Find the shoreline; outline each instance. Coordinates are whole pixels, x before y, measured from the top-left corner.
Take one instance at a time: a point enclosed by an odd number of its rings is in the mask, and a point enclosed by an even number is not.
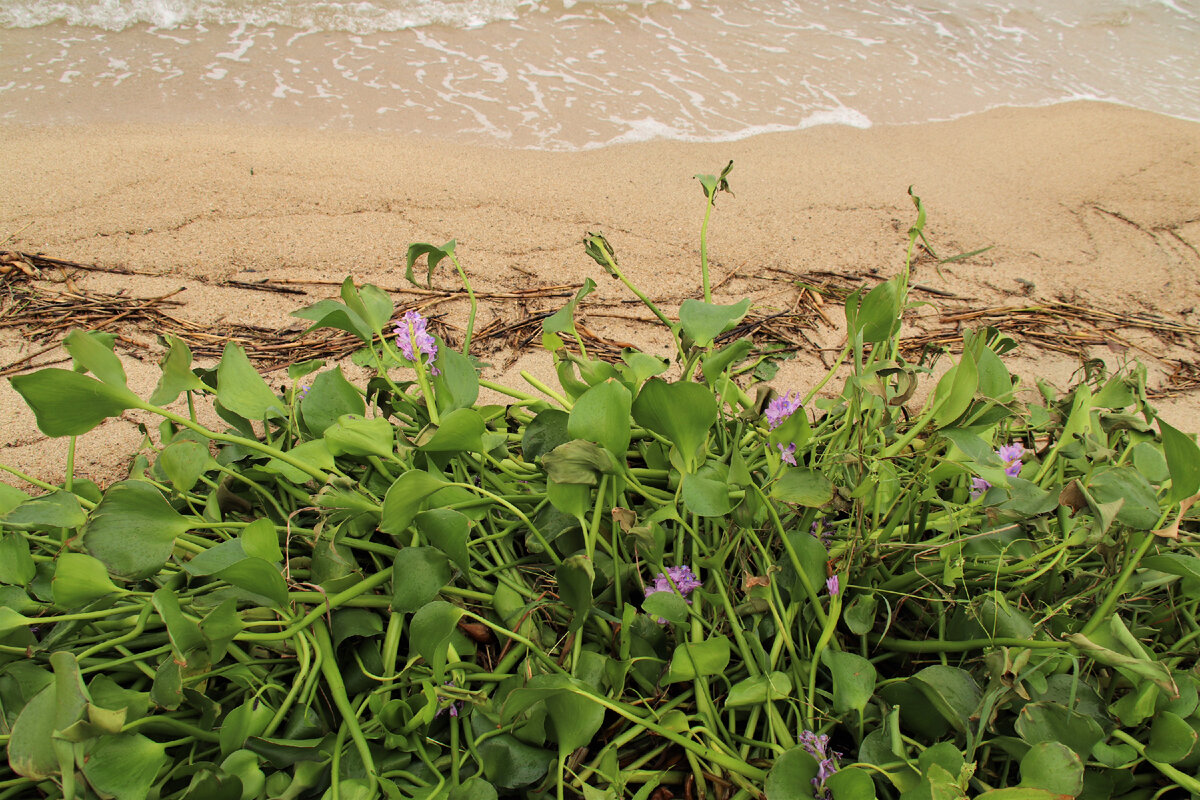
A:
[[[939,266],[928,256],[915,264],[916,281],[981,306],[1066,299],[1116,311],[1154,314],[1188,327],[1200,321],[1200,124],[1111,104],[1076,102],[1031,109],[1002,108],[950,121],[858,129],[827,125],[715,144],[656,140],[571,152],[507,150],[376,133],[164,125],[0,126],[9,190],[0,201],[0,248],[156,274],[134,278],[95,272],[73,278],[79,289],[153,296],[185,286],[185,305],[173,312],[199,324],[236,321],[276,329],[295,321],[287,313],[335,293],[336,286],[306,287],[307,298],[229,289],[223,280],[356,280],[401,288],[407,244],[453,240],[477,291],[502,293],[532,286],[598,284],[597,299],[612,303],[629,295],[585,256],[580,241],[586,231],[603,231],[634,284],[668,304],[699,290],[698,238],[704,198],[691,175],[717,172],[732,158],[732,195],[719,195],[708,233],[714,283],[724,279],[718,302],[751,295],[764,308],[787,301],[788,277],[820,271],[843,275],[888,277],[901,267],[914,212],[906,190],[911,183],[929,211],[927,234],[941,257],[991,247],[977,257]],[[5,380],[0,382],[1,462],[48,480],[58,480],[66,444],[42,440],[21,400]],[[79,473],[109,478],[118,473],[107,456],[141,440],[133,423],[112,419],[80,440]],[[1127,349],[1092,348],[1113,367],[1125,359],[1196,360],[1194,336],[1161,337],[1121,329]],[[1060,382],[1079,366],[1078,360],[1021,346],[1016,371]],[[786,362],[773,383],[781,390],[810,386],[821,365],[811,352]],[[1200,430],[1200,395],[1184,394],[1159,404],[1166,418],[1185,430]],[[600,336],[637,343],[640,327],[624,319],[597,315],[586,321]],[[0,361],[7,364],[39,348],[8,328],[0,330]],[[528,353],[488,378],[503,382],[521,369],[550,372]],[[821,347],[837,347],[839,331],[822,323],[812,335]],[[132,369],[131,385],[154,381],[154,357]],[[437,307],[450,325],[461,324],[466,304],[457,301]],[[479,326],[507,313],[501,302],[481,308]],[[454,288],[453,273],[438,269],[433,286]],[[1148,362],[1152,380],[1162,380],[1165,367]]]

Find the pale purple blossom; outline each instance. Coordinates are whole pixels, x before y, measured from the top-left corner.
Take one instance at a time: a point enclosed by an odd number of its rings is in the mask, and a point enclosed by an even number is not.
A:
[[[1022,469],[1022,465],[1021,458],[1025,452],[1022,442],[1018,441],[1008,445],[1002,445],[996,453],[1005,464],[1005,474],[1011,477],[1017,477]]]
[[[299,390],[297,399],[302,402],[306,397],[309,391],[310,387],[306,384],[299,384],[297,388]]]
[[[984,495],[992,486],[989,482],[982,478],[976,477],[971,477],[972,486],[970,492],[970,496],[973,500]]]
[[[780,452],[780,456],[782,461],[793,466],[797,466],[797,462],[795,456],[797,445],[793,442],[786,447],[781,443],[777,444],[776,446]]]
[[[811,781],[815,791],[815,796],[824,800],[832,800],[832,793],[826,786],[826,780],[839,770],[841,753],[834,752],[829,749],[829,736],[825,734],[817,734],[807,730],[800,733],[799,740],[802,746],[818,763],[818,769],[817,776]]]
[[[395,334],[397,346],[405,358],[416,363],[419,359],[419,353],[425,354],[427,363],[432,363],[437,354],[437,345],[435,339],[427,330],[427,320],[414,310],[409,310],[395,325]],[[434,368],[434,374],[438,374]]]
[[[441,708],[436,712],[435,717],[441,716],[441,714],[448,710],[451,717],[458,717],[460,712],[460,703],[456,701],[451,701],[449,705]],[[455,681],[447,680],[442,685],[456,687]]]
[[[675,567],[668,567],[666,574],[658,573],[653,583],[643,588],[646,597],[659,592],[668,592],[677,591],[690,605],[691,601],[686,596],[696,589],[701,587],[702,583],[693,572],[689,566],[683,565]],[[659,617],[656,621],[660,624],[665,624],[667,620]]]
[[[801,408],[801,396],[797,393],[789,392],[781,397],[776,397],[769,402],[765,411],[768,423],[768,429],[773,430],[785,421],[796,411]]]
[[[840,591],[840,585],[838,576],[836,574],[826,579],[826,588],[831,598],[837,596]]]

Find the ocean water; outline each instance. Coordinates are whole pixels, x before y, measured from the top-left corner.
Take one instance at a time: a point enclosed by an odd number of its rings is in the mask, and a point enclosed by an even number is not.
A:
[[[781,0],[177,0],[0,0],[0,122],[54,123],[103,121],[220,122],[391,131],[508,147],[569,150],[656,138],[715,141],[826,124],[862,127],[953,118],[999,106],[1037,106],[1090,97],[1200,121],[1200,0],[927,0],[921,2]]]

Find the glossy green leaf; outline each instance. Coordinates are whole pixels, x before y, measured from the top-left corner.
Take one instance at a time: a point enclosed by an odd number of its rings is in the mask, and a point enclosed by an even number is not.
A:
[[[482,763],[483,771],[488,781],[498,787],[505,789],[523,787],[540,781],[546,777],[548,769],[556,758],[552,752],[529,745],[508,734],[494,735],[480,741],[477,747]],[[483,723],[483,715],[472,715],[472,724]],[[476,736],[483,732],[477,731]]]
[[[819,471],[803,467],[785,467],[778,479],[771,486],[770,493],[772,497],[782,502],[811,507],[819,507],[829,502],[833,495],[833,483]]]
[[[394,314],[395,306],[387,292],[372,284],[365,284],[356,288],[349,275],[343,282],[340,292],[341,297],[347,308],[364,320],[374,334],[382,334],[384,326],[390,322]],[[446,246],[453,250],[453,241]]]
[[[168,656],[159,664],[150,688],[150,699],[156,705],[167,710],[173,710],[179,707],[183,700],[183,682],[181,664],[172,656]]]
[[[694,343],[697,347],[710,347],[717,336],[733,328],[745,317],[751,306],[751,300],[747,298],[735,304],[729,305],[719,305],[690,298],[683,301],[679,310],[680,328]]]
[[[454,453],[466,451],[477,452],[483,450],[482,437],[486,430],[486,426],[479,412],[472,408],[457,408],[441,418],[440,424],[425,431],[417,441],[418,449],[424,452],[445,453]],[[427,436],[428,430],[432,430],[432,434]]]
[[[367,418],[355,415],[343,415],[324,431],[323,440],[330,453],[335,456],[347,455],[356,456],[373,456],[388,458],[393,453],[395,432],[391,424],[386,418],[380,417]]]
[[[853,766],[845,766],[826,779],[825,786],[831,793],[834,800],[875,800],[877,796],[874,782],[871,777],[871,773],[859,767]]]
[[[698,642],[685,642],[678,645],[674,651],[668,672],[663,679],[664,684],[691,680],[699,676],[710,676],[722,674],[728,665],[731,657],[731,647],[729,639],[724,636],[713,636]]]
[[[570,413],[568,424],[568,434],[573,438],[594,442],[605,448],[619,463],[623,463],[631,438],[631,412],[632,400],[629,390],[619,382],[610,380],[591,387],[577,399]]]
[[[732,686],[723,704],[730,708],[751,707],[775,700],[790,697],[793,691],[793,684],[789,674],[779,671],[774,671],[745,678]]]
[[[444,345],[439,346],[435,363],[438,373],[432,377],[433,390],[439,412],[443,415],[457,409],[471,408],[477,402],[479,393],[478,373],[471,359],[459,352]]]
[[[73,609],[81,607],[99,598],[122,591],[113,584],[103,563],[89,555],[79,553],[65,552],[56,559],[54,566],[54,576],[51,583],[55,604],[65,609]]]
[[[1079,795],[1083,791],[1084,779],[1084,765],[1079,755],[1066,745],[1057,742],[1043,741],[1033,745],[1022,758],[1020,764],[1021,785],[1045,790],[1072,797]]]
[[[633,417],[638,424],[667,438],[681,455],[686,469],[691,472],[702,459],[699,453],[718,417],[717,404],[712,391],[703,385],[687,381],[671,383],[655,378],[645,383],[632,406]]]
[[[935,388],[933,421],[940,427],[946,427],[960,417],[970,405],[978,388],[978,372],[974,359],[968,351],[964,351],[959,360],[938,382]]]
[[[833,681],[833,705],[836,712],[841,713],[853,710],[861,713],[866,707],[874,693],[877,675],[875,667],[866,659],[856,654],[845,651],[825,650],[822,654],[822,661],[829,670]]]
[[[204,392],[206,388],[204,384],[192,370],[192,353],[186,342],[174,335],[167,334],[162,337],[169,348],[160,365],[161,374],[156,387],[149,399],[150,404],[161,406],[171,405],[184,391]]]
[[[599,481],[599,475],[616,472],[616,465],[611,454],[600,445],[581,439],[576,439],[557,446],[552,451],[542,456],[542,463],[546,471],[547,479],[556,484],[574,484],[586,486],[596,485]]]
[[[645,613],[654,619],[679,624],[686,622],[689,617],[688,606],[686,600],[676,592],[653,592],[642,601],[642,608]]]
[[[114,335],[74,329],[64,339],[64,348],[71,354],[76,370],[90,372],[101,381],[110,385],[124,387],[127,381],[126,375],[119,359],[113,351]]]
[[[232,641],[245,627],[238,613],[236,600],[231,598],[226,600],[206,614],[200,622],[199,627],[208,649],[210,663],[217,663],[225,656]]]
[[[587,687],[577,679],[561,675],[536,675],[523,686],[512,690],[504,704],[502,720],[511,721],[537,703],[544,703],[553,726],[553,737],[563,752],[570,752],[589,744],[603,723],[605,711],[604,707],[587,696]]]
[[[969,729],[971,717],[975,714],[982,697],[982,691],[969,673],[962,669],[940,665],[933,665],[923,669],[907,681],[923,694],[953,727],[963,733]]]
[[[1143,557],[1139,563],[1140,567],[1165,573],[1200,582],[1200,559],[1193,555],[1185,555],[1181,553],[1162,553]]]
[[[14,773],[28,778],[41,779],[55,774],[59,768],[51,737],[55,727],[55,715],[56,698],[54,686],[50,685],[30,700],[20,712],[13,724],[7,750],[9,764]]]
[[[568,413],[559,409],[546,409],[539,412],[525,427],[522,433],[521,447],[525,460],[532,463],[559,446],[568,442],[571,438],[567,431]]]
[[[299,405],[300,412],[308,429],[316,435],[321,436],[342,417],[352,415],[360,418],[365,415],[366,408],[363,396],[343,375],[340,366],[317,375]]]
[[[1151,724],[1149,741],[1146,745],[1145,754],[1149,758],[1162,763],[1175,764],[1187,758],[1196,748],[1198,737],[1197,731],[1181,717],[1168,711],[1158,711]]]
[[[753,349],[753,341],[748,336],[737,340],[726,346],[703,357],[701,361],[701,370],[706,382],[711,386],[729,369],[738,365],[748,357]]]
[[[335,460],[325,439],[316,439],[303,442],[291,448],[288,452],[289,458],[307,466],[309,470],[329,471],[335,468]],[[314,477],[311,472],[279,459],[271,458],[261,467],[265,471],[281,475],[291,483],[302,485]]]
[[[168,637],[177,660],[185,660],[190,652],[203,646],[204,640],[198,624],[189,619],[184,615],[178,599],[174,592],[164,587],[155,591],[152,596],[152,602],[167,630]]]
[[[765,784],[765,790],[769,800],[814,800],[812,781],[818,774],[818,763],[803,747],[797,746],[785,752],[776,759],[769,772]]]
[[[1101,506],[1121,500],[1121,505],[1116,514],[1116,520],[1127,526],[1140,530],[1151,530],[1157,526],[1161,513],[1155,491],[1145,478],[1131,467],[1109,467],[1095,470],[1086,482],[1087,489],[1094,500]]]
[[[273,391],[250,363],[243,348],[233,343],[227,343],[217,368],[217,398],[223,407],[248,420],[254,421],[276,416],[286,416],[287,405]]]
[[[469,520],[463,513],[452,509],[432,509],[417,514],[414,520],[417,530],[426,541],[446,555],[462,572],[468,572],[470,565],[467,543],[469,536]]]
[[[451,569],[447,557],[439,550],[432,547],[404,547],[395,555],[392,568],[392,596],[391,607],[395,612],[407,613],[415,611],[434,600],[440,591],[450,581]]]
[[[444,678],[447,655],[447,645],[457,628],[458,621],[463,615],[463,610],[445,601],[434,600],[420,609],[414,614],[410,624],[409,633],[410,644],[415,653],[423,658],[433,671],[434,680],[440,683]]]
[[[116,800],[140,800],[147,796],[160,771],[167,763],[165,746],[137,733],[128,733],[115,736],[104,736],[88,747],[83,762],[83,772],[89,784],[97,791]]]
[[[38,427],[47,436],[54,437],[80,435],[92,430],[106,418],[118,416],[128,409],[138,407],[142,402],[126,387],[106,384],[86,375],[67,370],[48,368],[33,373],[14,376],[11,380],[12,385],[34,412]]]
[[[320,328],[334,328],[353,334],[366,344],[370,344],[373,339],[373,327],[366,319],[343,303],[327,299],[291,313],[292,316],[314,322],[305,332]],[[354,290],[352,279],[348,277],[343,285],[343,296],[348,288]]]
[[[75,495],[61,490],[57,490],[27,500],[10,511],[2,520],[5,526],[31,529],[76,528],[85,523],[87,517]]]
[[[578,631],[585,621],[593,603],[592,588],[596,576],[591,559],[584,555],[574,555],[565,559],[555,570],[555,574],[559,597],[573,613],[569,630]]]
[[[287,586],[278,567],[260,558],[246,557],[214,573],[216,578],[260,597],[265,598],[278,608],[283,609],[288,608]]]
[[[155,487],[142,481],[128,480],[115,484],[106,492],[102,501],[93,511],[84,533],[84,544],[88,552],[105,564],[112,575],[132,580],[146,578],[158,572],[170,557],[176,538],[190,529],[189,521],[177,513]]]
[[[35,576],[36,572],[36,566],[32,557],[28,541],[18,533],[2,533],[0,537],[0,584],[6,584],[25,587]]]
[[[730,487],[726,481],[718,480],[715,475],[702,473],[685,473],[681,480],[681,494],[684,505],[691,513],[701,517],[722,517],[729,514],[733,507],[729,494]]]
[[[180,492],[187,492],[192,489],[213,460],[207,447],[193,440],[181,438],[165,447],[159,455],[158,464],[167,478],[175,489]]]
[[[1167,494],[1167,501],[1172,504],[1200,493],[1200,448],[1192,437],[1183,433],[1166,423],[1160,417],[1158,421],[1162,434],[1163,450],[1171,477],[1172,485]]]
[[[1070,710],[1060,704],[1045,702],[1033,702],[1025,705],[1018,715],[1015,725],[1016,732],[1024,741],[1032,745],[1041,742],[1058,742],[1067,746],[1082,758],[1089,757],[1092,747],[1104,738],[1103,731],[1094,719]]]
[[[410,470],[397,478],[384,497],[380,527],[383,533],[397,534],[404,532],[412,523],[426,499],[446,486],[445,480],[422,470]]]
[[[856,333],[861,333],[864,342],[881,342],[887,339],[900,327],[900,297],[895,281],[889,280],[876,285],[863,298],[857,317]]]
[[[481,778],[477,777],[472,777],[465,780],[456,787],[451,788],[447,800],[497,800],[498,794],[494,786]]]

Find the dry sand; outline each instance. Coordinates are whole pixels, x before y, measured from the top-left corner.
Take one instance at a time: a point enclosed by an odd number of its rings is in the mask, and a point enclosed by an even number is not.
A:
[[[580,243],[585,231],[603,231],[633,282],[669,304],[699,291],[698,232],[704,202],[693,173],[716,172],[731,158],[734,196],[720,195],[710,228],[710,256],[716,282],[735,272],[717,298],[729,301],[748,294],[767,307],[785,302],[788,276],[820,270],[888,278],[902,266],[913,209],[905,190],[912,184],[929,209],[928,238],[942,256],[992,246],[985,254],[937,269],[929,257],[917,265],[916,282],[957,296],[917,310],[929,322],[945,307],[1069,299],[1120,312],[1145,312],[1200,327],[1200,125],[1120,107],[1083,102],[1038,109],[1002,109],[955,121],[865,130],[825,127],[728,143],[654,142],[572,153],[497,150],[388,136],[272,128],[132,127],[0,127],[0,237],[12,236],[1,248],[153,273],[154,277],[87,272],[72,279],[78,289],[153,296],[185,287],[178,316],[204,322],[233,321],[277,328],[294,322],[286,312],[334,293],[334,287],[308,286],[305,298],[222,287],[223,280],[344,278],[401,288],[407,244],[457,239],[459,255],[480,291],[599,281],[602,299],[628,296],[586,256]],[[51,482],[61,480],[67,443],[42,437],[22,402],[5,380],[0,388],[0,462]],[[81,440],[76,470],[102,483],[119,478],[142,437],[132,417],[109,421]],[[1200,361],[1192,336],[1167,340],[1122,327],[1129,348],[1092,348],[1113,367],[1136,356],[1148,362],[1152,385],[1163,385],[1174,364]],[[1025,345],[1014,362],[1025,377],[1044,376],[1064,387],[1081,361]],[[549,375],[547,355],[490,353],[491,378],[520,386],[519,369]],[[601,335],[654,348],[662,345],[648,328],[585,311],[586,324]],[[1200,431],[1200,394],[1183,392],[1155,404],[1178,427]],[[780,388],[807,388],[821,372],[819,357],[810,351],[787,363],[773,382]],[[0,367],[43,348],[12,329],[0,329]],[[133,388],[148,392],[156,378],[154,349],[126,357]],[[836,348],[841,332],[822,323],[814,338]],[[498,300],[481,309],[480,324],[511,311]],[[463,303],[438,305],[450,323],[462,323]],[[438,271],[434,286],[454,287],[453,272]],[[44,286],[56,292],[64,276],[48,271]],[[51,351],[32,359],[38,365],[63,357]]]

